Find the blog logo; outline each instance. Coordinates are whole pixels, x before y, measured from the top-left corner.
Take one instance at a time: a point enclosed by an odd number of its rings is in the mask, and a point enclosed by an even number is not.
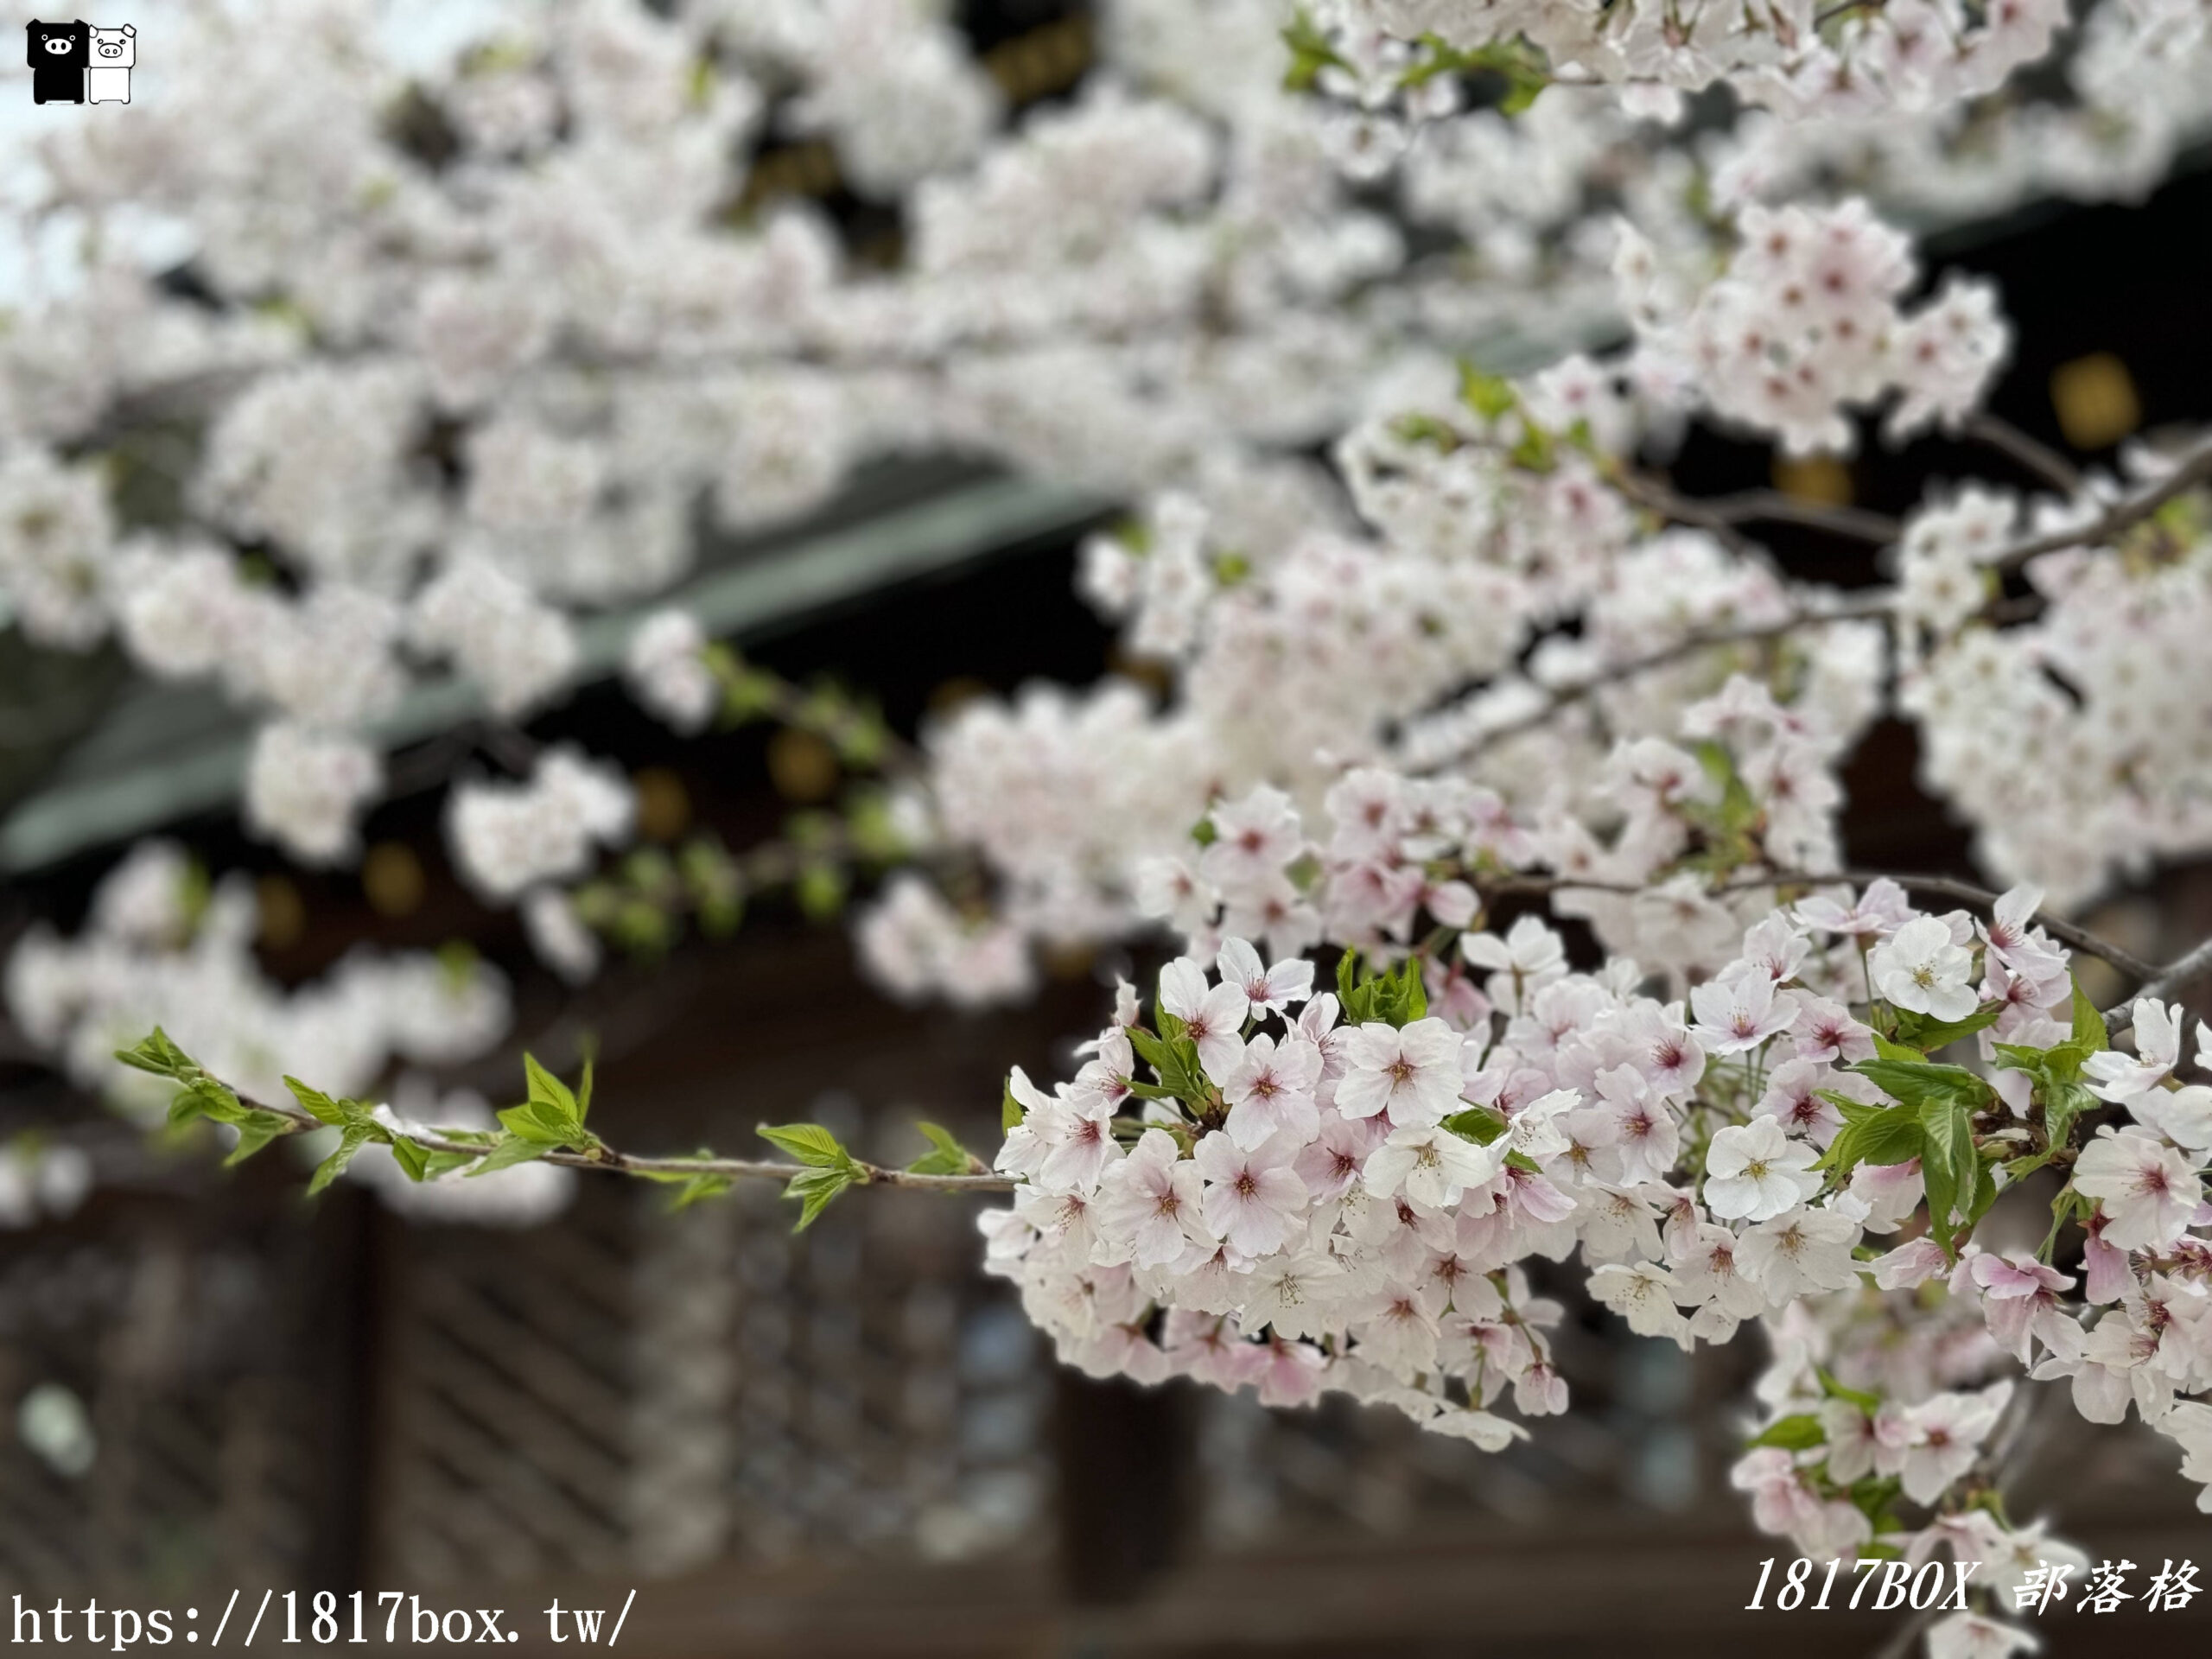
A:
[[[33,73],[33,94],[35,104],[130,102],[130,73],[135,67],[136,27],[104,28],[77,21],[59,24],[34,20],[28,24],[28,63]]]

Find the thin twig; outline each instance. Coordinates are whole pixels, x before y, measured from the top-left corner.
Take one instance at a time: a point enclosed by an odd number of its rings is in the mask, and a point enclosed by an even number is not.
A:
[[[2132,1026],[2134,1003],[2139,999],[2158,1000],[2193,982],[2196,979],[2212,971],[2212,938],[2208,938],[2162,969],[2148,969],[2135,976],[2145,982],[2125,1001],[2105,1013],[2108,1031],[2115,1033]]]
[[[1814,887],[1847,882],[1861,886],[1885,879],[1907,890],[1939,894],[1993,909],[2001,895],[1956,877],[1851,868],[1827,873],[1782,870],[1740,878],[1707,889],[1713,895],[1783,887]],[[1614,882],[1567,875],[1491,877],[1470,874],[1465,878],[1485,897],[1543,896],[1563,891],[1590,891],[1632,896],[1656,891],[1654,884]],[[2190,966],[2190,957],[2164,971],[2070,922],[2040,911],[2031,918],[2064,944],[2102,960],[2128,976],[2146,980]],[[2212,966],[2212,940],[2190,956],[2202,958],[2190,972]]]
[[[2107,543],[2151,517],[2171,499],[2194,486],[2212,480],[2212,438],[2205,438],[2177,457],[2171,473],[2135,493],[2115,503],[2096,519],[2079,527],[2053,531],[2016,544],[1988,563],[1988,568],[2006,574],[2044,554],[2071,548]]]
[[[1962,433],[2001,452],[2070,499],[2082,493],[2085,481],[2078,468],[2056,451],[2002,418],[1985,412],[1968,416],[1962,425]]]
[[[604,1147],[594,1154],[553,1150],[543,1155],[542,1161],[564,1167],[645,1176],[787,1180],[805,1172],[804,1166],[790,1163],[708,1157],[702,1158],[639,1156]],[[855,1161],[861,1184],[945,1192],[1012,1191],[1015,1184],[1010,1178],[988,1173],[954,1175],[925,1174]],[[310,1133],[328,1126],[302,1107],[238,1096],[242,1105],[285,1120],[287,1135]],[[406,1130],[409,1139],[430,1151],[478,1159],[486,1154],[487,1147],[449,1139],[439,1129]]]
[[[1894,601],[1891,590],[1884,589],[1867,595],[1846,595],[1830,607],[1816,611],[1798,608],[1777,621],[1694,633],[1662,649],[1606,667],[1595,677],[1566,686],[1549,689],[1541,706],[1484,733],[1465,747],[1432,763],[1427,770],[1472,759],[1505,740],[1542,726],[1558,713],[1610,685],[1669,665],[1710,649],[1733,645],[1770,642],[1801,629],[1844,621],[1869,620],[1886,613]]]
[[[2141,978],[2160,971],[2132,953],[2047,912],[2039,911],[2030,919],[2042,925],[2052,937],[2076,950],[2096,957],[2129,976]],[[1905,874],[1849,869],[1831,879],[1862,883],[1885,878],[1909,890],[1936,893],[1993,908],[1999,896],[1987,889],[1957,878],[1931,874]]]
[[[1636,503],[1669,519],[1709,530],[1738,551],[1765,552],[1740,534],[1738,524],[1759,521],[1796,524],[1853,539],[1885,545],[1897,540],[1903,527],[1894,519],[1863,509],[1807,501],[1774,490],[1754,490],[1722,497],[1700,499],[1682,495],[1664,481],[1623,468],[1608,475],[1617,489]]]
[[[1808,501],[1778,491],[1757,490],[1706,500],[1699,504],[1729,523],[1759,521],[1793,524],[1878,545],[1893,543],[1902,533],[1902,524],[1892,518],[1862,508]]]

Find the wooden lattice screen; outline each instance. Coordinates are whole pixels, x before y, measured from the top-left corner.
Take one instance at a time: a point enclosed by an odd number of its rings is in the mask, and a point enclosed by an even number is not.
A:
[[[907,1194],[837,1207],[804,1237],[791,1235],[791,1209],[763,1191],[669,1216],[664,1192],[592,1182],[561,1224],[515,1234],[428,1227],[406,1233],[386,1304],[387,1395],[380,1402],[372,1560],[392,1580],[431,1585],[625,1569],[661,1575],[721,1558],[758,1562],[884,1553],[951,1559],[1006,1549],[1034,1535],[1051,1488],[1040,1421],[1049,1394],[1044,1362],[1016,1308],[975,1276],[969,1206]]]
[[[304,1362],[315,1352],[308,1279],[321,1262],[308,1224],[297,1214],[269,1228],[208,1237],[173,1205],[109,1205],[82,1226],[11,1236],[0,1277],[0,1398],[12,1402],[40,1383],[67,1388],[85,1408],[98,1449],[90,1474],[72,1478],[34,1456],[11,1422],[0,1440],[0,1583],[29,1593],[126,1586],[138,1592],[183,1591],[217,1582],[291,1583],[306,1573],[329,1471],[315,1395],[321,1381]]]

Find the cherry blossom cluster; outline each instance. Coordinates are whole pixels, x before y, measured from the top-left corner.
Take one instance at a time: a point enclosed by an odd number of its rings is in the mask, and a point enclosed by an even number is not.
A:
[[[1952,423],[1978,404],[2005,353],[2006,338],[1991,285],[1954,277],[1931,302],[1908,315],[1897,304],[1916,277],[1908,238],[1876,220],[1865,201],[1853,200],[1834,209],[1747,207],[1738,219],[1738,248],[1726,274],[1684,306],[1649,243],[1624,226],[1616,261],[1623,305],[1638,324],[1643,349],[1658,359],[1643,374],[1692,388],[1714,415],[1778,436],[1790,454],[1848,451],[1853,436],[1847,415],[1894,391],[1897,400],[1886,429],[1902,437],[1939,419]]]
[[[2036,0],[1971,13],[1963,4],[1919,3],[1821,10],[1811,0],[1665,5],[1641,0],[1622,6],[1592,8],[1543,3],[1468,4],[1460,0],[1339,0],[1330,9],[1348,24],[1409,41],[1432,37],[1462,51],[1525,41],[1543,51],[1554,73],[1649,88],[1655,107],[1672,108],[1672,98],[1726,80],[1745,99],[1794,115],[1857,114],[1888,108],[1922,109],[1955,104],[1998,88],[2018,67],[2044,56],[2069,16],[2065,6]]]
[[[2078,905],[2114,878],[2212,844],[2204,731],[2188,714],[2211,694],[2189,648],[2203,603],[2204,500],[2189,491],[2120,537],[2089,527],[2177,464],[2145,454],[2125,480],[2093,476],[2072,499],[1969,486],[1937,488],[1902,527],[1888,590],[1848,594],[1787,582],[1761,550],[1636,486],[1636,448],[1697,405],[1814,444],[1848,438],[1853,408],[1888,395],[1893,429],[1974,410],[2005,338],[1986,289],[1960,284],[1917,313],[1896,304],[1912,265],[1905,241],[1853,203],[1834,210],[1745,210],[1731,265],[1694,294],[1631,236],[1623,243],[1624,284],[1650,324],[1621,358],[1571,357],[1516,382],[1430,366],[1405,375],[1386,408],[1340,438],[1332,457],[1356,522],[1330,515],[1275,543],[1230,540],[1204,492],[1166,493],[1136,522],[1085,547],[1082,582],[1091,601],[1123,624],[1126,646],[1173,670],[1177,696],[1164,709],[1112,683],[1084,697],[1032,687],[1015,709],[976,703],[929,735],[931,804],[944,839],[976,849],[1003,886],[998,915],[1044,940],[1111,938],[1166,908],[1147,895],[1146,871],[1217,793],[1269,783],[1311,812],[1349,768],[1377,762],[1473,781],[1545,828],[1565,868],[1630,888],[1663,874],[1670,847],[1617,829],[1624,804],[1621,737],[1679,738],[1683,717],[1733,674],[1745,677],[1727,704],[1701,708],[1694,738],[1754,736],[1738,779],[1764,811],[1778,865],[1831,868],[1836,766],[1885,706],[1921,722],[1926,780],[1967,814],[1991,868]],[[1613,948],[1670,966],[1712,946],[1654,900],[1575,899]],[[2086,803],[2068,781],[2115,758],[2116,787]],[[1713,350],[1735,313],[1766,363]],[[1999,605],[2003,576],[2024,568],[2037,599]],[[1794,359],[1815,370],[1802,385],[1780,372]]]
[[[395,1064],[433,1067],[464,1063],[486,1052],[505,1035],[512,1010],[505,977],[472,956],[356,950],[308,986],[289,991],[262,972],[253,956],[257,901],[250,881],[235,874],[212,884],[174,842],[145,841],[101,881],[84,932],[67,941],[36,925],[11,956],[4,986],[8,1012],[18,1030],[57,1054],[77,1084],[138,1116],[157,1116],[168,1096],[112,1060],[133,1028],[156,1020],[183,1033],[249,1091],[276,1093],[290,1056],[310,1055],[335,1078],[365,1090]]]
[[[2064,1548],[2005,1516],[1989,1481],[2028,1374],[2100,1422],[2136,1411],[2212,1491],[2210,1084],[2185,1080],[2189,1020],[2151,998],[2119,1050],[2036,917],[2212,845],[2205,628],[2212,524],[2201,489],[2120,513],[2190,454],[2130,453],[2121,472],[2027,495],[1969,480],[1934,490],[1895,531],[1881,588],[1845,594],[1794,581],[1725,513],[1678,499],[1650,470],[1694,416],[1808,452],[1847,450],[1871,415],[1897,441],[1974,416],[2008,346],[1986,285],[1924,286],[1889,207],[1955,219],[2042,193],[2139,195],[2207,124],[2212,40],[2201,0],[2102,0],[2034,86],[2006,82],[2067,21],[2055,1],[1569,6],[1331,0],[1292,22],[1272,0],[1101,0],[1096,70],[1071,96],[1020,109],[937,5],[906,0],[588,0],[496,8],[464,44],[410,60],[358,0],[308,0],[254,22],[203,8],[165,51],[175,96],[43,144],[31,224],[83,251],[0,340],[0,592],[35,645],[81,652],[111,639],[149,675],[212,683],[257,719],[245,822],[302,863],[344,863],[391,776],[377,730],[415,686],[464,681],[497,726],[547,709],[577,671],[579,613],[654,601],[715,536],[750,533],[817,508],[872,457],[952,448],[1120,496],[1132,515],[1084,548],[1082,588],[1167,696],[1122,681],[970,702],[937,723],[881,807],[917,867],[886,881],[855,927],[862,960],[894,996],[978,1007],[1027,993],[1038,946],[1175,937],[1149,1013],[1129,988],[1071,1083],[1008,1085],[1010,1209],[987,1219],[988,1260],[1074,1363],[1148,1379],[1183,1373],[1291,1404],[1338,1388],[1495,1449],[1567,1403],[1547,1335],[1567,1274],[1643,1336],[1690,1344],[1761,1325],[1775,1354],[1738,1478],[1761,1522],[1819,1555],[1885,1548],[2018,1564]],[[507,1025],[505,986],[480,963],[365,954],[288,993],[252,963],[250,892],[153,843],[118,866],[75,939],[35,929],[8,964],[10,1014],[86,1087],[157,1105],[110,1057],[157,1023],[238,1087],[274,1096],[288,1069],[349,1096],[391,1084],[379,1125],[481,1124],[480,1107],[407,1075],[483,1052]],[[454,867],[571,983],[601,965],[589,877],[632,834],[632,791],[613,764],[501,733],[504,777],[454,781],[444,819]],[[1840,765],[1885,712],[1917,722],[1925,780],[1959,810],[2008,893],[1984,917],[1920,912],[1894,883],[1840,881]],[[640,703],[687,734],[732,711],[730,662],[691,616],[663,607],[634,628],[622,669]],[[542,1163],[423,1187],[376,1152],[359,1168],[403,1199],[524,1219],[561,1200],[566,1173]],[[787,188],[824,160],[868,212],[850,225]],[[0,1209],[69,1199],[45,1163],[0,1176]],[[1685,124],[1681,94],[1724,83],[1754,110]],[[1491,341],[1519,337],[1548,364],[1510,378],[1484,372]],[[2056,1190],[2052,1243],[2024,1247],[2012,1218]]]
[[[1015,1071],[999,1167],[1018,1179],[1014,1206],[984,1217],[988,1260],[1072,1363],[1149,1380],[1181,1374],[1289,1405],[1336,1388],[1496,1450],[1525,1430],[1512,1421],[1567,1408],[1543,1329],[1560,1314],[1531,1278],[1578,1262],[1590,1294],[1640,1334],[1689,1346],[1763,1323],[1775,1350],[1750,1448],[1734,1472],[1760,1523],[1822,1560],[1876,1548],[1989,1561],[2015,1574],[2057,1546],[1983,1502],[2018,1373],[2068,1381],[2083,1417],[2118,1422],[2131,1408],[2182,1447],[2185,1476],[2211,1474],[2212,1291],[2212,1214],[2201,1173],[2212,1152],[2212,1084],[2181,1082],[2183,1011],[2145,999],[2133,1009],[2136,1052],[2116,1051],[2024,887],[2002,895],[1986,917],[1921,912],[1888,880],[1860,888],[1776,874],[1653,882],[1631,899],[1573,886],[1582,866],[1558,864],[1550,902],[1607,934],[1645,914],[1672,957],[1575,969],[1562,937],[1534,914],[1488,931],[1485,896],[1556,857],[1557,842],[1478,789],[1370,771],[1349,772],[1328,797],[1329,839],[1312,842],[1287,796],[1265,786],[1208,812],[1195,855],[1148,865],[1145,889],[1189,942],[1160,974],[1150,1015],[1128,984],[1074,1078],[1047,1093]],[[1700,758],[1648,738],[1616,751],[1630,816],[1619,834],[1681,859],[1694,836],[1719,843],[1745,766],[1725,744]],[[1740,679],[1689,721],[1738,736],[1770,721]],[[2056,1224],[2040,1252],[2002,1243],[2018,1215],[2056,1178]],[[1334,990],[1318,987],[1312,945],[1340,947]],[[2082,1273],[2051,1266],[2052,1245],[2078,1227]],[[2212,1028],[2198,1023],[2196,1065],[2212,1071]]]
[[[634,791],[619,770],[564,745],[539,753],[528,779],[518,782],[463,782],[449,795],[446,831],[457,866],[466,880],[490,897],[512,900],[545,884],[575,879],[591,867],[598,849],[620,847],[631,836],[635,810]]]
[[[2042,613],[2023,626],[1999,628],[1980,620],[1991,591],[1987,562],[2016,535],[2064,528],[2081,510],[1984,490],[1967,492],[1916,517],[1900,549],[1904,593],[1919,630],[1897,700],[1924,732],[1923,775],[1975,824],[1980,860],[2003,878],[2036,880],[2066,903],[2086,899],[2118,874],[2135,874],[2212,839],[2212,805],[2201,785],[2212,756],[2201,712],[2212,691],[2201,640],[2212,616],[2212,544],[2202,499],[2184,501],[2131,534],[2115,558],[2068,547],[2031,561],[2024,570]],[[2159,475],[2166,463],[2147,454],[2135,458],[2138,479]],[[2065,780],[2094,772],[2104,784],[2085,791]]]
[[[1403,218],[1452,226],[1483,251],[1476,276],[1408,265],[1401,227],[1338,185],[1344,123],[1281,85],[1293,51],[1268,0],[1205,9],[1119,0],[1101,13],[1105,69],[1079,100],[1014,122],[939,10],[891,0],[684,5],[668,16],[618,0],[492,12],[465,48],[428,66],[401,60],[365,6],[320,0],[246,29],[210,13],[173,43],[175,92],[123,132],[58,133],[41,150],[41,215],[113,228],[0,350],[10,462],[0,482],[0,578],[34,638],[79,648],[111,630],[151,673],[215,677],[244,702],[312,728],[324,785],[289,792],[257,767],[252,824],[306,860],[342,859],[376,787],[359,754],[337,760],[416,676],[451,667],[503,715],[528,713],[561,689],[575,649],[563,611],[662,588],[690,562],[690,499],[705,491],[721,523],[744,528],[815,505],[868,453],[948,439],[1115,489],[1201,486],[1218,530],[1238,544],[1274,543],[1320,480],[1274,448],[1308,445],[1343,424],[1393,346],[1560,312],[1562,284],[1600,302],[1607,255],[1598,215],[1619,204],[1670,251],[1703,245],[1682,170],[1729,173],[1732,155],[1657,144],[1606,86],[1557,87],[1519,118],[1459,105],[1460,67],[1410,60],[1389,31],[1439,20],[1325,15],[1345,32],[1332,84],[1397,86],[1427,122],[1408,156]],[[851,263],[822,216],[790,203],[724,225],[746,159],[818,136],[863,196],[905,200],[911,235],[891,276]],[[1871,6],[1804,35],[1805,62],[1850,63],[1858,90],[1904,88],[1884,42],[1929,41],[1942,17]],[[1993,81],[2042,25],[2038,9],[1954,36],[1912,99],[1947,105]],[[2191,9],[2105,5],[2091,28],[2188,77],[2204,32]],[[111,480],[162,474],[183,518],[121,524],[83,459],[104,456]],[[1446,39],[1554,37],[1566,14],[1531,7],[1437,24]],[[1599,79],[1639,81],[1641,11],[1606,25],[1611,58],[1575,60]],[[1956,304],[1938,311],[1962,387],[1987,320]],[[1821,161],[1885,191],[1931,178],[1927,156],[1888,170]],[[187,458],[136,448],[134,421],[190,424]],[[2108,133],[2159,104],[2134,93],[2089,124]],[[2093,149],[2058,184],[2093,189],[2105,171]],[[239,544],[304,579],[267,584]],[[190,270],[189,298],[148,278],[169,265]],[[1402,285],[1409,305],[1370,303],[1376,283]],[[419,123],[388,118],[402,86]],[[1755,200],[1748,176],[1719,199]]]

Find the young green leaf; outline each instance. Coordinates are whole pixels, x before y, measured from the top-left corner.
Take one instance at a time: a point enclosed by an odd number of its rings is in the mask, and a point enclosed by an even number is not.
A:
[[[2109,1031],[2101,1013],[2082,990],[2076,976],[2073,980],[2072,1022],[2069,1046],[2081,1047],[2086,1054],[2101,1052],[2110,1048]]]
[[[1793,1451],[1803,1450],[1827,1442],[1826,1431],[1819,1417],[1812,1414],[1796,1414],[1782,1417],[1749,1440],[1750,1447],[1777,1446]]]
[[[830,1203],[858,1179],[858,1170],[848,1160],[844,1166],[810,1168],[791,1178],[785,1189],[785,1197],[800,1201],[801,1213],[793,1232],[804,1231],[810,1226]]]
[[[527,1052],[524,1060],[529,1103],[546,1109],[538,1116],[548,1125],[560,1124],[580,1130],[583,1120],[574,1092]]]
[[[549,1144],[515,1135],[509,1135],[496,1141],[485,1156],[468,1170],[468,1178],[479,1177],[543,1158],[556,1148]]]
[[[320,1122],[334,1127],[342,1126],[350,1120],[369,1116],[358,1103],[336,1100],[287,1075],[283,1081],[297,1103]]]
[[[496,1115],[511,1135],[549,1150],[574,1144],[582,1140],[584,1132],[570,1116],[562,1115],[550,1103],[534,1099],[521,1105],[500,1109]]]
[[[1517,391],[1508,379],[1479,371],[1471,360],[1462,359],[1459,363],[1459,395],[1462,402],[1473,412],[1487,420],[1495,420],[1515,408],[1519,400]]]
[[[420,1183],[427,1178],[431,1154],[429,1149],[404,1135],[393,1135],[390,1142],[390,1148],[394,1160],[411,1181]]]
[[[316,1167],[307,1189],[307,1197],[317,1196],[341,1175],[360,1150],[376,1138],[371,1128],[355,1125],[347,1127],[343,1133],[340,1146]]]
[[[932,1122],[920,1120],[915,1127],[931,1142],[932,1150],[906,1166],[910,1173],[928,1174],[960,1175],[982,1166],[981,1160],[975,1158],[948,1130]]]
[[[197,1071],[197,1065],[156,1026],[147,1038],[131,1048],[115,1051],[115,1058],[125,1065],[156,1075],[175,1077],[184,1071]]]
[[[699,1175],[686,1179],[671,1199],[668,1208],[671,1213],[682,1211],[698,1203],[726,1194],[734,1185],[730,1178],[718,1175]]]
[[[1925,1054],[1932,1053],[1961,1039],[1993,1025],[2001,1015],[2005,1004],[1993,1001],[1980,1007],[1974,1014],[1957,1021],[1943,1021],[1903,1008],[1896,1011],[1897,1035]]]
[[[1491,1144],[1505,1133],[1509,1126],[1503,1115],[1488,1107],[1476,1106],[1445,1118],[1443,1127],[1462,1138],[1484,1145]]]
[[[811,1168],[850,1168],[853,1163],[850,1154],[828,1129],[815,1124],[804,1123],[782,1126],[760,1125],[755,1132],[800,1163]]]
[[[239,1165],[266,1147],[271,1141],[287,1134],[291,1126],[288,1120],[276,1114],[256,1111],[238,1124],[238,1141],[224,1161],[226,1167]]]
[[[1923,1132],[1916,1113],[1910,1108],[1871,1106],[1833,1091],[1820,1091],[1821,1097],[1841,1110],[1847,1121],[1815,1166],[1829,1169],[1840,1183],[1861,1164],[1893,1165],[1923,1155]]]
[[[1826,1368],[1815,1366],[1815,1373],[1824,1395],[1827,1397],[1848,1402],[1871,1418],[1878,1410],[1881,1403],[1879,1397],[1872,1393],[1852,1389],[1843,1385]]]
[[[1954,1096],[1936,1096],[1925,1099],[1918,1108],[1925,1143],[1921,1168],[1928,1198],[1931,1231],[1948,1259],[1956,1260],[1955,1211],[1971,1206],[1982,1169],[1974,1145],[1970,1110],[1966,1103]]]
[[[2086,1086],[2071,1081],[2054,1084],[2046,1090],[2038,1090],[2044,1109],[2047,1143],[2055,1149],[2069,1145],[2073,1126],[2083,1112],[2094,1109],[2100,1103]]]
[[[1900,1103],[1917,1107],[1932,1099],[1957,1100],[1984,1105],[1994,1099],[1994,1092],[1984,1078],[1963,1067],[1925,1061],[1908,1062],[1880,1058],[1860,1061],[1847,1068],[1866,1077]]]

